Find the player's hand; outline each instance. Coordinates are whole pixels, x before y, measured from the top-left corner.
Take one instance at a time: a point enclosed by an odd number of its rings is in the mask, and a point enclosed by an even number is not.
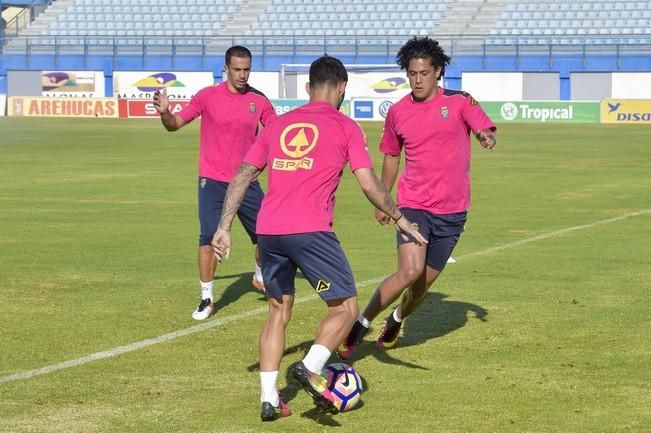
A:
[[[483,148],[489,149],[493,149],[496,144],[496,140],[495,133],[490,129],[484,129],[486,130],[479,131],[476,136],[480,143]]]
[[[378,222],[382,225],[388,225],[391,221],[391,220],[390,216],[378,209],[375,209],[375,217]]]
[[[165,88],[164,90],[159,90],[155,91],[153,98],[154,107],[159,114],[161,114],[168,111],[170,103],[169,104],[169,99]]]
[[[422,235],[418,230],[418,225],[413,223],[406,218],[403,214],[395,223],[396,229],[403,235],[403,239],[408,240],[407,235],[412,237],[415,241],[417,245],[422,246],[426,245],[428,242]]]
[[[211,244],[213,248],[213,251],[218,262],[222,262],[224,259],[228,259],[230,257],[231,241],[230,231],[219,229],[214,235]]]

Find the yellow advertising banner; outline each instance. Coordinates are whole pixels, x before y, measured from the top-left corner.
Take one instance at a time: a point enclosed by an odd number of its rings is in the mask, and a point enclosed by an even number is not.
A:
[[[56,98],[34,97],[9,97],[7,106],[8,112],[8,116],[43,117],[90,117],[117,118],[119,114],[118,109],[118,100],[115,98],[101,98],[95,99],[83,98]]]
[[[651,100],[615,99],[605,99],[601,101],[601,123],[626,123],[651,124]]]

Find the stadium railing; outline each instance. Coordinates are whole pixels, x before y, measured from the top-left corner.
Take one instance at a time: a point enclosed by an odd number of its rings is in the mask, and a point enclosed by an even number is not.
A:
[[[363,36],[352,35],[343,37],[322,35],[300,36],[170,36],[108,36],[73,34],[63,36],[20,36],[0,39],[0,52],[5,61],[10,57],[22,57],[26,65],[30,64],[33,56],[62,56],[71,55],[87,57],[97,56],[112,57],[127,55],[145,58],[149,56],[170,56],[173,62],[180,61],[186,56],[204,57],[223,56],[224,50],[233,45],[240,44],[247,46],[258,56],[264,58],[282,55],[289,62],[295,61],[297,57],[326,53],[346,56],[349,62],[358,63],[371,60],[375,63],[393,63],[395,54],[401,45],[413,35]],[[586,58],[592,55],[610,55],[619,58],[626,55],[651,55],[651,33],[646,35],[637,34],[580,38],[563,36],[527,38],[514,36],[473,36],[443,35],[436,38],[454,61],[455,56],[467,54],[480,57],[484,65],[496,56],[511,56],[518,62],[521,57],[529,55],[547,55],[551,61],[556,56],[569,54]]]

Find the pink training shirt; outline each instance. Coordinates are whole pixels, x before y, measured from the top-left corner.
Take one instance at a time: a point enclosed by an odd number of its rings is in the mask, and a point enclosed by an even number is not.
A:
[[[389,108],[379,149],[387,155],[398,156],[404,148],[406,164],[398,183],[398,206],[425,210],[437,214],[446,214],[467,211],[470,206],[470,133],[490,128],[495,131],[495,127],[476,100],[464,92],[439,89],[439,93],[433,100],[426,102],[415,102],[409,94]]]
[[[369,155],[365,136],[357,123],[327,103],[318,101],[307,104],[281,116],[262,132],[243,161],[260,169],[268,165],[268,191],[263,200],[257,221],[256,233],[262,235],[277,235],[332,231],[336,191],[345,167],[348,162],[352,171],[362,168],[373,168],[372,161]]]
[[[243,94],[231,92],[225,82],[220,84],[204,88],[195,95],[190,102],[178,115],[186,122],[190,122],[201,115],[199,169],[199,176],[228,183],[236,173],[243,158],[255,140],[260,122],[265,126],[269,124],[276,118],[276,114],[270,102],[262,93],[251,87]]]

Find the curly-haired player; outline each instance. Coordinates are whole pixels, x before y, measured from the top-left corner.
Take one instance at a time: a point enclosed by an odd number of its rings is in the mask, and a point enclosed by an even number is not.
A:
[[[383,153],[382,182],[390,192],[397,179],[401,155],[404,150],[406,163],[398,184],[397,201],[399,208],[408,219],[418,225],[418,230],[429,242],[425,245],[418,245],[412,240],[397,235],[398,270],[381,283],[337,352],[344,359],[349,358],[359,345],[374,319],[402,295],[399,306],[389,316],[375,344],[380,349],[392,348],[397,342],[403,320],[417,308],[425,297],[429,288],[443,270],[463,230],[470,203],[470,133],[473,131],[483,148],[492,149],[496,143],[495,134],[496,128],[477,102],[468,93],[440,88],[439,83],[450,60],[438,42],[428,37],[413,37],[398,51],[396,62],[406,71],[412,91],[389,109],[380,146]],[[385,225],[390,222],[389,216],[377,210],[375,216],[379,223]]]

